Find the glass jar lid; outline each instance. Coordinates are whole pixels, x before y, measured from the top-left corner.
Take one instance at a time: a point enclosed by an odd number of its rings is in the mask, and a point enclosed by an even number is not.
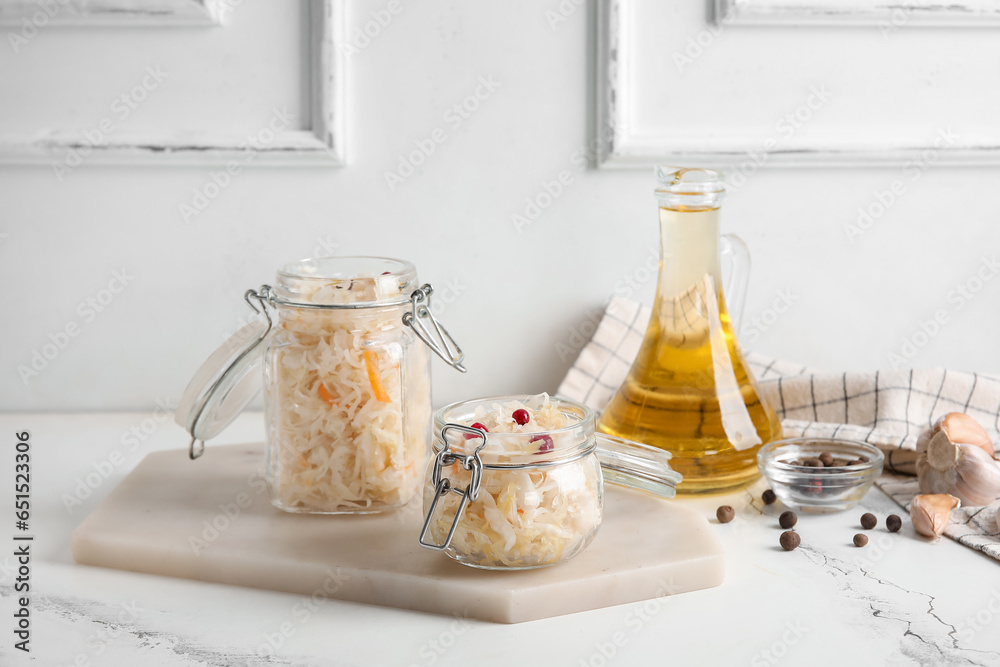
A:
[[[189,455],[192,459],[198,458],[204,452],[204,442],[218,435],[252,402],[262,388],[260,370],[263,357],[263,345],[271,325],[269,316],[266,322],[253,322],[242,327],[211,355],[196,372],[183,394],[175,414],[175,421],[191,435]]]
[[[412,293],[418,286],[416,268],[409,262],[397,259],[378,257],[329,257],[304,259],[287,264],[278,270],[276,283],[272,289],[274,300],[278,305],[310,307],[352,308],[403,305],[409,301]]]

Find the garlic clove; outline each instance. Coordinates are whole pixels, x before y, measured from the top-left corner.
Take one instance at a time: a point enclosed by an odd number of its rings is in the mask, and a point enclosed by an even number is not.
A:
[[[926,455],[921,455],[918,459],[916,466],[917,470],[919,489],[922,494],[928,494],[949,493],[956,488],[959,480],[957,470],[953,468],[945,471],[940,471],[931,467],[927,461]]]
[[[927,444],[926,452],[927,462],[934,469],[940,471],[945,471],[954,468],[959,458],[959,445],[950,439],[946,431],[942,430],[932,436]]]
[[[986,429],[973,418],[966,414],[957,412],[945,414],[937,423],[940,431],[944,432],[949,440],[954,443],[960,443],[973,445],[981,449],[991,457],[995,459],[995,450],[991,439]]]
[[[962,413],[949,413],[935,422],[933,426],[920,436],[917,447],[919,453],[916,465],[920,491],[925,494],[951,494],[957,496],[966,507],[986,505],[1000,497],[1000,462],[994,458],[992,443],[986,430],[974,419]]]
[[[966,506],[982,506],[989,505],[1000,497],[1000,463],[977,447],[969,446],[963,446],[955,466],[957,477],[954,488],[954,492]]]
[[[910,509],[911,521],[916,531],[921,534],[930,537],[937,537],[941,535],[949,524],[952,509],[959,507],[961,504],[959,499],[949,494],[925,494],[916,496],[913,500]]]

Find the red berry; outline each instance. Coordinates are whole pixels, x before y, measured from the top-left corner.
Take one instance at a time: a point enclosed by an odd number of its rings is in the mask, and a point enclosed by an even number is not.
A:
[[[530,416],[527,410],[523,409],[516,409],[512,414],[513,418],[517,424],[522,425],[528,424],[530,420]]]
[[[472,428],[477,428],[482,430],[488,432],[488,428],[480,422],[475,422],[472,426]],[[469,434],[465,434],[465,439],[470,439],[475,438],[480,436]]]
[[[552,451],[554,448],[554,443],[551,436],[545,434],[541,434],[531,438],[530,442],[542,442],[539,446],[538,452],[541,453]]]

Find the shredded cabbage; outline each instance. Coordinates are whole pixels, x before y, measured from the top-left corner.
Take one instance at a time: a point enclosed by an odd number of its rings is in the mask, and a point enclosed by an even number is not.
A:
[[[478,499],[468,504],[449,547],[448,553],[464,564],[493,569],[514,569],[547,566],[569,558],[583,550],[597,533],[602,517],[602,478],[597,456],[589,455],[580,459],[546,467],[507,470],[485,469]],[[466,425],[481,424],[491,433],[522,434],[517,438],[492,439],[482,454],[485,462],[505,462],[520,455],[539,453],[544,441],[538,436],[575,424],[574,420],[543,394],[525,401],[496,404],[488,411],[480,407]],[[431,522],[429,536],[439,544],[445,540],[461,500],[458,494],[450,493],[440,499]],[[470,475],[456,462],[442,473],[461,489],[468,483]],[[522,426],[512,418],[513,410],[528,409],[530,421]],[[424,507],[428,508],[435,491],[429,477],[424,492]],[[463,449],[468,453],[482,441],[473,437]],[[559,434],[555,434],[555,448],[559,448]],[[539,457],[543,462],[551,457]]]
[[[283,306],[280,310],[279,330],[272,341],[268,370],[268,406],[271,444],[269,466],[273,500],[279,506],[289,511],[331,513],[380,511],[404,505],[419,488],[428,446],[430,415],[429,361],[426,349],[401,323],[400,307],[319,310]],[[304,299],[320,305],[369,301],[381,296],[370,281],[326,281]]]

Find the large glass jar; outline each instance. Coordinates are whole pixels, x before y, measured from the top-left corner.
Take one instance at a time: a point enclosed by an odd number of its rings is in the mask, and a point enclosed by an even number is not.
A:
[[[263,365],[266,429],[266,476],[273,504],[283,510],[297,513],[352,514],[382,512],[405,505],[420,488],[429,449],[431,414],[429,348],[463,372],[461,351],[430,313],[430,285],[419,286],[414,265],[401,260],[372,257],[341,257],[303,260],[281,267],[274,285],[246,291],[247,302],[267,319],[244,327],[209,359],[189,386],[178,410],[178,418],[192,435],[191,457],[196,459],[204,448],[195,445],[220,432],[260,389],[257,367]]]
[[[429,356],[427,348],[402,320],[411,307],[409,295],[418,286],[414,266],[398,260],[370,258],[339,258],[300,261],[281,268],[272,291],[277,310],[276,328],[265,352],[265,401],[268,429],[267,470],[273,503],[285,511],[323,513],[362,513],[389,510],[405,504],[419,488],[428,450],[431,407]]]
[[[669,453],[595,433],[594,413],[583,404],[542,394],[537,396],[512,396],[465,401],[445,407],[434,415],[434,456],[427,470],[423,495],[426,519],[420,539],[421,546],[442,551],[462,564],[485,569],[510,570],[543,567],[565,561],[583,551],[597,534],[603,516],[604,478],[671,498],[680,476],[669,468]]]

